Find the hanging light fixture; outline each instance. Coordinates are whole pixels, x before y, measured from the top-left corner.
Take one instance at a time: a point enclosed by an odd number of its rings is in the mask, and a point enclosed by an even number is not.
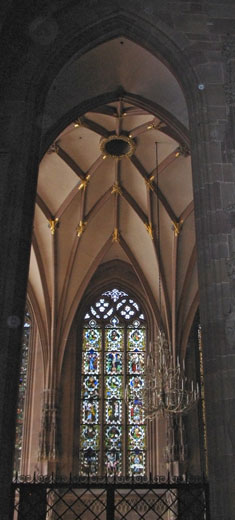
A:
[[[181,414],[186,413],[195,405],[199,398],[199,386],[197,382],[196,387],[193,381],[188,381],[185,372],[185,364],[180,364],[179,357],[175,358],[170,345],[165,336],[166,335],[160,329],[156,341],[150,346],[146,361],[145,382],[140,394],[130,397],[130,392],[128,386],[126,387],[125,396],[127,404],[131,400],[134,404],[142,408],[144,416],[146,420],[152,420],[155,416],[160,415]],[[159,260],[160,260],[160,218],[158,188],[158,143],[156,143],[156,175],[157,197],[157,232]],[[159,268],[159,309],[161,317],[161,277]]]
[[[194,385],[193,381],[189,382],[185,374],[185,367],[184,363],[181,365],[178,357],[175,363],[173,354],[164,333],[160,331],[156,340],[147,355],[144,387],[141,391],[141,395],[136,394],[131,399],[135,406],[141,407],[146,420],[151,420],[158,415],[180,414],[187,413],[196,403],[199,398],[199,384]],[[129,402],[129,390],[127,386],[126,391],[126,401]]]
[[[193,382],[188,382],[185,373],[185,365],[180,365],[179,358],[175,361],[169,344],[167,341],[163,332],[159,332],[157,339],[147,357],[145,387],[142,396],[142,405],[146,419],[153,419],[156,415],[163,414],[180,414],[188,412],[192,408],[199,398],[199,387],[197,383],[196,388]]]

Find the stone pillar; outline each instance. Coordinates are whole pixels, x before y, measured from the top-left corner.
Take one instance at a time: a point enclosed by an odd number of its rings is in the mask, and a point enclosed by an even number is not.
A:
[[[210,68],[208,64],[197,66],[204,81],[201,92],[204,102],[195,106],[192,137],[195,214],[197,241],[198,268],[200,295],[200,318],[202,326],[202,336],[205,390],[208,461],[208,473],[210,488],[211,517],[215,520],[230,520],[234,517],[235,503],[234,457],[230,438],[229,429],[233,431],[235,403],[235,346],[228,345],[225,323],[227,310],[232,307],[232,289],[226,270],[226,261],[230,256],[231,222],[227,209],[235,200],[235,178],[231,152],[234,147],[231,132],[235,131],[231,127],[230,109],[226,104],[221,48],[218,50],[216,63]],[[232,322],[234,315],[230,316]]]
[[[58,399],[57,392],[52,389],[47,389],[43,391],[42,405],[42,409],[41,430],[39,440],[39,453],[40,469],[42,474],[48,474],[56,471],[56,464],[58,456],[58,423],[59,419],[58,414]]]
[[[37,155],[30,150],[30,146],[35,135],[32,125],[32,117],[33,107],[30,101],[25,103],[12,95],[12,101],[6,102],[0,113],[1,132],[0,161],[1,180],[0,201],[1,241],[0,268],[0,373],[1,384],[0,399],[0,508],[2,520],[9,520],[10,485],[12,477],[12,473],[15,433],[16,410],[19,372],[21,355],[21,340],[26,294],[35,195],[37,174]]]
[[[187,456],[187,447],[184,427],[182,415],[169,415],[167,418],[167,437],[166,450],[165,457],[170,475],[180,475],[184,473],[184,469],[185,463]]]

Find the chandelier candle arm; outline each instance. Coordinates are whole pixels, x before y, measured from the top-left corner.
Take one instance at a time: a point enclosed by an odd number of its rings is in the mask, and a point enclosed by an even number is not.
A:
[[[189,383],[185,374],[185,363],[181,365],[178,355],[175,366],[172,352],[163,332],[160,332],[155,343],[150,346],[149,353],[146,360],[146,370],[145,385],[142,390],[141,397],[136,395],[135,398],[142,407],[144,414],[146,420],[152,420],[155,416],[160,415],[181,414],[186,413],[193,408],[199,398],[199,386],[197,382],[196,389],[193,380]],[[126,387],[125,396],[126,402],[129,403],[130,398],[128,387]]]

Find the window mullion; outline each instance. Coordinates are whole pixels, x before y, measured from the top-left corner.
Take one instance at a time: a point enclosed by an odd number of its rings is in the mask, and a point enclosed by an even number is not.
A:
[[[101,359],[100,379],[101,377],[100,385],[100,418],[99,416],[100,424],[100,454],[99,452],[100,460],[99,464],[100,470],[100,474],[103,475],[106,473],[105,466],[105,382],[104,378],[105,368],[104,358],[105,354],[105,328],[103,324],[102,329],[102,340]]]
[[[128,409],[127,402],[126,404],[124,397],[123,399],[123,475],[127,475],[128,461]],[[123,394],[125,397],[125,391],[127,383],[127,329],[125,325],[124,334],[124,341],[123,364]]]

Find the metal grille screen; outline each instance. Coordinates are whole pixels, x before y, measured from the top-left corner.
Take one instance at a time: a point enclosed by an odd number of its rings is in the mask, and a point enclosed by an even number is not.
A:
[[[56,519],[67,520],[175,520],[209,520],[208,495],[208,487],[206,483],[178,482],[123,482],[111,482],[104,479],[100,482],[94,482],[29,482],[13,482],[12,487],[12,520],[52,520]]]

